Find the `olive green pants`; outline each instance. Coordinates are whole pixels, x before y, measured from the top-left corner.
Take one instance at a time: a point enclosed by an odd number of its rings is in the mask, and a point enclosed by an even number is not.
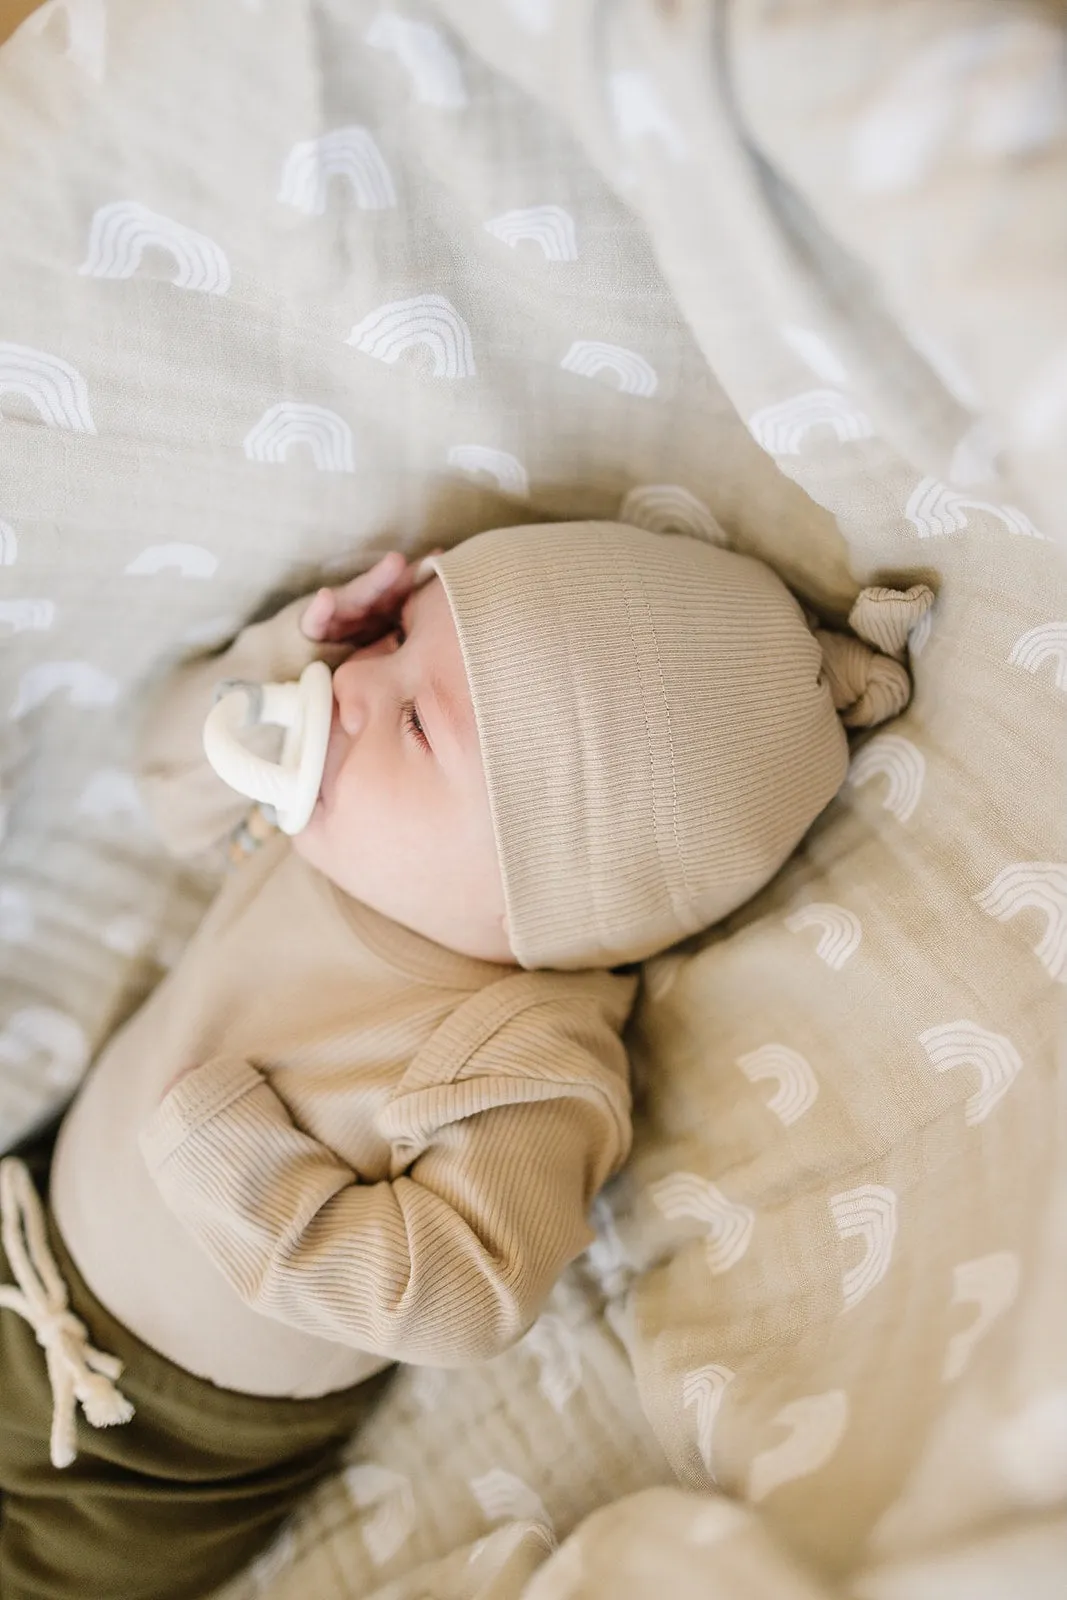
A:
[[[80,1278],[49,1218],[49,1239],[74,1312],[86,1324],[92,1344],[125,1364],[118,1386],[137,1409],[130,1423],[103,1429],[92,1428],[78,1413],[76,1461],[59,1471],[48,1458],[52,1400],[43,1352],[27,1322],[11,1309],[0,1309],[0,1600],[198,1600],[238,1571],[262,1549],[306,1492],[334,1466],[346,1438],[365,1416],[385,1381],[383,1377],[318,1400],[280,1400],[240,1395],[194,1377],[147,1348],[95,1301]],[[44,1192],[55,1130],[19,1153]],[[0,1282],[13,1283],[8,1260],[0,1248]]]

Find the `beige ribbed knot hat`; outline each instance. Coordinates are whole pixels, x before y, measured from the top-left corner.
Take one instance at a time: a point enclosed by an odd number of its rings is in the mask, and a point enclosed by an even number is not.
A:
[[[457,628],[472,694],[516,959],[526,968],[607,967],[643,958],[725,917],[767,883],[841,785],[849,757],[844,727],[878,723],[905,708],[912,688],[903,660],[907,632],[933,601],[928,588],[863,590],[849,625],[877,647],[818,628],[767,565],[687,536],[651,533],[628,525],[586,522],[505,529],[477,535],[431,561],[444,586]]]

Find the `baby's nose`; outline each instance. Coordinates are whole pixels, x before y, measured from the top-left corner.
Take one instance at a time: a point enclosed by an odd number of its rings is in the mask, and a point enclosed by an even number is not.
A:
[[[339,721],[345,733],[350,737],[357,737],[366,725],[367,717],[365,695],[361,694],[358,680],[350,669],[352,663],[345,663],[335,671],[333,678],[333,691]]]
[[[380,658],[393,654],[396,648],[396,635],[389,635],[359,650],[336,670],[333,677],[334,696],[341,726],[350,738],[357,737],[363,732],[371,716],[374,705],[384,689],[378,664]]]

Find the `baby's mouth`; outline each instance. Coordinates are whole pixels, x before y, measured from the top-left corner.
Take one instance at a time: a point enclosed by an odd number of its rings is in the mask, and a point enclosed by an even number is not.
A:
[[[331,714],[331,723],[318,799],[318,803],[325,810],[329,810],[337,771],[342,763],[344,752],[342,748],[343,731],[340,724],[337,702],[334,697]]]

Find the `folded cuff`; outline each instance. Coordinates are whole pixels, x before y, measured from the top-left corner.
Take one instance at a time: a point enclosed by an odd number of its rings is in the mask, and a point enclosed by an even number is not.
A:
[[[174,1086],[140,1130],[139,1145],[150,1171],[156,1172],[186,1138],[237,1100],[252,1092],[264,1082],[262,1074],[248,1062],[239,1058],[226,1058],[206,1063],[184,1077]]]

